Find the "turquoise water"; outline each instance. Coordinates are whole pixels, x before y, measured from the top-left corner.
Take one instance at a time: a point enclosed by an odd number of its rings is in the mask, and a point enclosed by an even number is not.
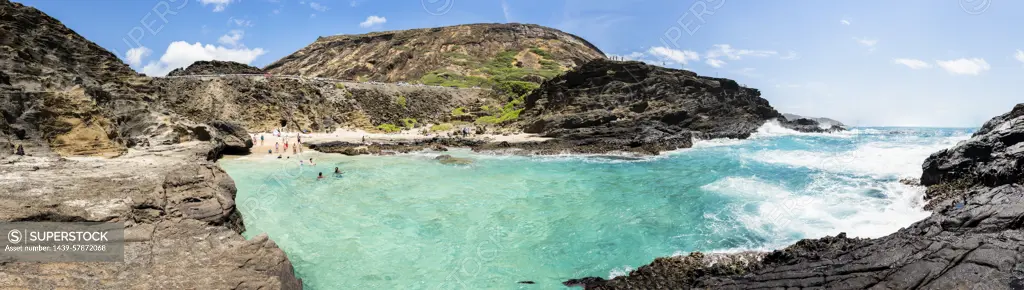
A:
[[[560,289],[565,279],[589,276],[613,277],[652,261],[655,257],[699,251],[723,252],[783,247],[797,240],[846,232],[852,236],[877,237],[885,235],[929,215],[921,209],[922,189],[899,184],[899,177],[919,177],[921,163],[929,154],[968,138],[970,129],[861,128],[841,134],[799,134],[768,123],[750,140],[701,140],[695,147],[638,159],[619,156],[569,156],[527,157],[492,155],[455,150],[448,154],[474,159],[473,166],[447,166],[433,160],[437,153],[353,157],[315,153],[302,155],[317,161],[316,167],[300,166],[297,160],[252,157],[221,161],[223,167],[234,179],[238,188],[237,202],[247,225],[246,237],[266,232],[285,250],[308,289]],[[348,173],[338,179],[330,174],[336,166]],[[317,181],[316,174],[322,171],[328,177]],[[533,285],[516,283],[527,280],[537,282]]]

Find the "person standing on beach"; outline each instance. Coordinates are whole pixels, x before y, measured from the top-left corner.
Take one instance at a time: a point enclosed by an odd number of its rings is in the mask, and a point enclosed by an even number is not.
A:
[[[290,143],[286,142],[284,144],[284,150],[287,151],[289,146],[289,144]]]
[[[297,152],[296,147],[298,146],[292,146],[293,154],[293,155],[297,154]]]
[[[264,143],[264,135],[262,134],[260,134],[260,145],[262,146]]]
[[[279,152],[279,143],[277,142],[275,142],[274,149],[277,152]]]

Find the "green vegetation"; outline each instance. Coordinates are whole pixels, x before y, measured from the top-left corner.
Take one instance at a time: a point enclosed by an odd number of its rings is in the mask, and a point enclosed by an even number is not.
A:
[[[430,128],[430,132],[448,131],[449,130],[453,129],[454,127],[452,124],[448,123],[442,123],[444,124],[439,124],[431,126]]]
[[[529,50],[535,54],[539,55],[546,59],[552,59],[553,57],[551,54],[537,47],[534,47]]]
[[[400,94],[395,102],[399,105],[403,108],[403,109],[407,107],[407,100],[405,96]]]
[[[556,71],[561,72],[562,70],[561,65],[554,61],[546,60],[540,60],[539,62],[541,65],[543,70],[550,71]]]
[[[401,119],[402,124],[403,122],[404,127],[408,129],[412,129],[415,128],[418,122],[415,118],[405,118]]]
[[[486,78],[473,76],[465,76],[454,72],[446,71],[434,71],[429,73],[428,73],[421,77],[420,82],[426,85],[435,85],[447,87],[457,87],[461,88],[480,87],[491,87],[491,81]]]
[[[608,70],[607,72],[606,70],[606,75],[609,75],[610,76],[615,74],[616,72],[613,70]]]
[[[517,97],[500,108],[491,108],[488,106],[482,106],[481,109],[487,112],[491,113],[491,115],[478,118],[473,122],[480,125],[492,125],[503,124],[515,121],[518,118],[520,113],[524,110],[523,106],[525,95]]]
[[[402,130],[402,128],[390,123],[387,123],[377,126],[377,129],[383,131],[387,133],[391,133],[398,132]]]
[[[511,96],[518,97],[528,94],[534,90],[540,87],[540,85],[536,83],[531,82],[519,81],[505,81],[497,84],[495,88],[497,90],[505,93]]]
[[[346,89],[345,85],[342,83],[336,83],[335,85],[336,89],[344,89],[342,90]]]
[[[457,117],[462,116],[467,114],[464,107],[458,107],[454,109],[453,109],[451,113],[451,115]]]
[[[479,87],[490,88],[511,98],[518,98],[540,87],[539,81],[556,77],[564,72],[562,65],[552,59],[554,55],[538,47],[532,47],[529,51],[542,57],[539,68],[529,67],[520,67],[516,65],[517,61],[516,56],[521,52],[517,50],[508,50],[499,53],[489,60],[480,58],[456,51],[449,51],[442,54],[443,57],[456,61],[473,70],[470,72],[458,72],[441,69],[426,73],[420,78],[419,83],[438,86],[464,88]],[[460,116],[463,114],[457,114],[453,111],[452,116]]]

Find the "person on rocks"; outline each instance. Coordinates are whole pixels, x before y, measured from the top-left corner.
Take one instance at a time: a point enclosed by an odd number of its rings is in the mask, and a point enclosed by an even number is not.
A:
[[[16,155],[23,156],[25,155],[25,151],[24,150],[23,145],[19,144],[16,150]]]

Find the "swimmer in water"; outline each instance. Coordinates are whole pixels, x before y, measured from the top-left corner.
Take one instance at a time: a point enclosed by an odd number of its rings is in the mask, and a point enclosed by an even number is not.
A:
[[[317,178],[319,181],[319,179],[323,179],[324,177],[322,172],[320,172]]]

